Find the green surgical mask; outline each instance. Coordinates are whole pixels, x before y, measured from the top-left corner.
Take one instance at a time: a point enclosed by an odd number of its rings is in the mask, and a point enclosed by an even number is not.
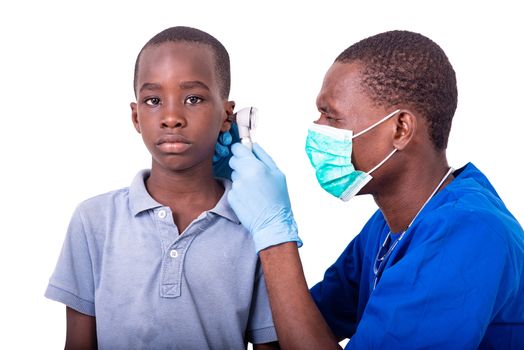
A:
[[[397,114],[401,110],[396,110],[369,127],[354,135],[352,130],[340,129],[328,126],[313,123],[308,130],[305,149],[312,165],[315,169],[317,179],[322,188],[334,196],[344,201],[347,201],[356,195],[372,178],[371,173],[377,169],[387,161],[397,150],[396,148],[383,160],[367,173],[355,169],[351,161],[352,147],[352,139],[353,139],[363,134]]]

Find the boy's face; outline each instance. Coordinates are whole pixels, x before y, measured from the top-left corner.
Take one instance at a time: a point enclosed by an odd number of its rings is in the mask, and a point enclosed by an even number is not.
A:
[[[224,100],[221,96],[220,87],[215,68],[215,59],[211,48],[205,45],[182,42],[173,43],[169,42],[147,48],[141,53],[137,78],[137,103],[131,103],[133,124],[140,134],[153,159],[152,169],[159,167],[169,171],[182,171],[194,168],[211,167],[214,148],[219,132],[229,130],[230,124],[226,117],[233,113],[234,102]]]

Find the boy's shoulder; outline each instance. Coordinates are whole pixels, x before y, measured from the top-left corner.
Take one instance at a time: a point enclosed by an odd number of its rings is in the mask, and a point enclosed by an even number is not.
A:
[[[124,208],[128,208],[130,187],[122,188],[97,195],[84,200],[77,206],[75,214],[83,218],[83,220],[87,220],[91,221],[91,219],[101,221],[105,218],[109,217],[113,217]]]
[[[113,206],[117,202],[127,199],[129,197],[130,187],[128,186],[122,188],[110,191],[100,194],[94,196],[86,199],[79,203],[78,207],[87,209],[88,208],[99,208],[107,206],[112,204]]]
[[[97,195],[89,198],[81,202],[77,208],[77,212],[85,215],[102,217],[115,215],[117,211],[125,210],[128,211],[132,211],[134,202],[152,199],[147,192],[144,182],[149,174],[149,170],[141,170],[135,177],[131,185]]]

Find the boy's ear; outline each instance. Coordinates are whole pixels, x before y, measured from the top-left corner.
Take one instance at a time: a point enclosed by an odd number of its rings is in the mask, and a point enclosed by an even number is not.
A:
[[[226,101],[224,106],[225,108],[225,117],[222,123],[222,126],[220,130],[222,132],[228,131],[231,127],[231,121],[228,120],[229,116],[231,116],[234,114],[235,102],[233,101]]]
[[[135,128],[138,133],[142,133],[141,132],[138,120],[137,111],[137,105],[135,102],[131,102],[130,104],[131,110],[131,116],[133,124]]]

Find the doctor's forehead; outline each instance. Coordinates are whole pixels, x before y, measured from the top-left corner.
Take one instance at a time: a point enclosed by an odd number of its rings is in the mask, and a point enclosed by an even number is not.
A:
[[[317,106],[319,110],[330,109],[336,110],[340,112],[345,111],[354,105],[366,102],[361,99],[365,98],[361,84],[361,65],[357,63],[341,63],[335,62],[329,69],[326,74],[320,91],[317,98]]]

